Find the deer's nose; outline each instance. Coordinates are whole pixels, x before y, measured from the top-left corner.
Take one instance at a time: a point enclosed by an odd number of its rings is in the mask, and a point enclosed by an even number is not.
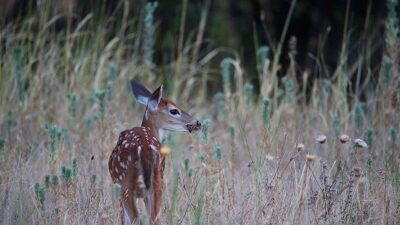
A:
[[[200,126],[199,127],[202,125],[200,121],[196,120],[196,126]]]

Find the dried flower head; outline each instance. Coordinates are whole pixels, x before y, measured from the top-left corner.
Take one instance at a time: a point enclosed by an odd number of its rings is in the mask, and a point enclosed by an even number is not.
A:
[[[359,177],[363,174],[363,172],[361,168],[362,167],[354,167],[353,170],[353,175],[358,178]]]
[[[367,183],[368,182],[368,178],[365,176],[363,176],[359,178],[357,182],[358,185],[363,185]]]
[[[266,160],[272,161],[276,159],[275,158],[273,155],[267,154],[266,156]]]
[[[306,160],[310,162],[316,160],[317,157],[315,155],[307,154],[306,156]]]
[[[302,143],[296,143],[295,147],[298,152],[303,151],[305,147],[306,146]]]
[[[339,138],[340,142],[344,144],[345,143],[349,142],[350,141],[350,137],[348,135],[344,134],[340,135]]]
[[[364,140],[360,139],[356,139],[355,142],[355,146],[359,148],[368,148],[368,145]]]
[[[171,149],[168,147],[163,147],[160,149],[160,153],[164,156],[169,156],[171,153]]]
[[[324,135],[319,135],[316,139],[316,141],[322,144],[324,144],[326,141],[327,137]]]

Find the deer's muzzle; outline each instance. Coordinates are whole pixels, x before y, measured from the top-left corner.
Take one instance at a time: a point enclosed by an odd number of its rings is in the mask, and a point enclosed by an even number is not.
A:
[[[201,130],[202,126],[202,125],[197,119],[194,123],[190,123],[185,126],[187,126],[187,130],[191,133],[195,131],[197,131]]]

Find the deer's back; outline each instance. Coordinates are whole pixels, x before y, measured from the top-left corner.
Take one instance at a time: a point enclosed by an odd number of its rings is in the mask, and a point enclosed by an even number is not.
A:
[[[135,127],[134,128],[126,130],[120,133],[117,143],[109,159],[109,169],[113,182],[125,185],[133,184],[137,180],[138,176],[143,175],[144,180],[146,187],[150,187],[150,180],[152,168],[155,161],[159,156],[160,143],[148,127]]]

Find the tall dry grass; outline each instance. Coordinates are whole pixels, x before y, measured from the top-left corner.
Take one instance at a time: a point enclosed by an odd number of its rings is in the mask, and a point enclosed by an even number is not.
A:
[[[152,61],[153,30],[154,22],[151,13],[157,6],[148,4],[145,19],[129,18],[129,12],[125,11],[122,17],[112,22],[96,14],[89,14],[76,26],[69,26],[63,32],[56,32],[52,26],[60,18],[50,14],[51,5],[43,4],[41,13],[33,12],[19,23],[5,27],[1,32],[0,105],[0,224],[119,224],[118,188],[112,184],[108,171],[108,158],[121,130],[139,125],[144,108],[135,102],[128,85],[130,79],[139,78],[152,89],[162,82],[166,84],[167,95],[176,100],[178,104],[203,120],[207,128],[201,133],[193,135],[177,133],[168,134],[164,144],[172,149],[172,154],[167,160],[165,175],[165,189],[160,219],[162,224],[396,224],[400,222],[399,108],[396,98],[398,77],[398,59],[393,49],[386,57],[377,83],[362,79],[359,86],[364,89],[368,100],[362,103],[355,94],[349,102],[347,90],[351,78],[347,76],[345,35],[340,64],[332,79],[316,79],[311,94],[309,103],[305,105],[305,93],[301,93],[295,76],[304,76],[302,81],[307,82],[307,74],[298,74],[294,68],[283,80],[277,77],[279,53],[270,55],[266,46],[260,46],[257,52],[260,90],[256,90],[248,81],[238,55],[234,53],[216,68],[210,63],[215,56],[227,50],[218,48],[203,52],[200,48],[206,23],[207,7],[202,15],[195,40],[184,36],[184,10],[176,60],[165,65],[155,66]],[[398,28],[388,22],[388,50],[399,44]],[[219,80],[222,84],[221,91],[213,96],[206,84]],[[295,57],[291,57],[293,66]]]

